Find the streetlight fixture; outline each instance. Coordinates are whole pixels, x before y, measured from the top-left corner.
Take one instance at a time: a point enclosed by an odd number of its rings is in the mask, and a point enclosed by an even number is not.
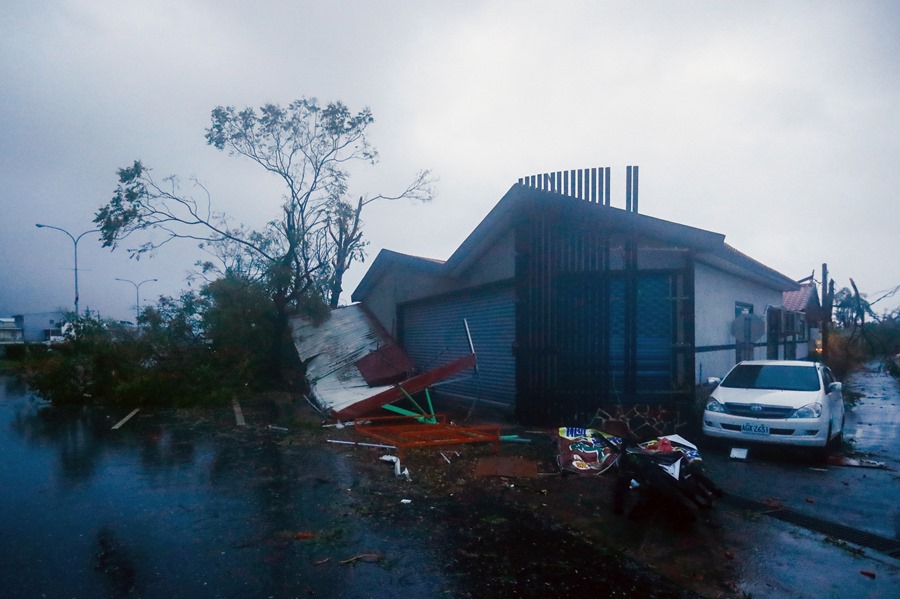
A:
[[[74,277],[75,295],[74,302],[76,319],[79,315],[79,302],[78,279],[78,253],[77,251],[78,243],[83,236],[89,233],[100,231],[98,229],[85,231],[76,237],[74,236],[68,231],[62,228],[50,225],[38,224],[34,225],[38,228],[47,228],[57,230],[64,233],[73,241],[74,249]]]
[[[159,280],[154,278],[141,281],[138,283],[127,279],[119,278],[115,278],[115,280],[120,281],[131,283],[135,287],[136,295],[136,302],[135,306],[136,316],[135,324],[137,325],[137,320],[139,316],[140,310],[140,301],[139,290],[141,285],[148,282],[154,282]]]

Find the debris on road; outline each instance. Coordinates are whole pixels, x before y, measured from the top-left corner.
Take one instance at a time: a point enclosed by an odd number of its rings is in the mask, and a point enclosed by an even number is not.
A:
[[[531,443],[533,439],[522,437],[517,434],[512,434],[508,435],[502,435],[499,439],[503,442],[508,442]]]
[[[246,423],[240,404],[237,399],[232,399],[232,407],[234,412],[236,425],[240,427],[246,426]]]
[[[494,425],[472,426],[460,426],[448,421],[446,415],[435,414],[427,417],[405,416],[397,416],[375,417],[368,419],[372,424],[356,427],[357,433],[385,443],[396,446],[401,454],[406,449],[482,443],[492,443],[495,451],[499,451],[500,439],[500,428]]]
[[[558,447],[557,464],[561,470],[578,473],[601,474],[613,466],[618,457],[600,437],[606,437],[616,445],[621,444],[621,439],[595,429],[570,427],[561,427],[558,432]]]
[[[381,560],[385,556],[381,553],[375,552],[357,555],[340,561],[341,564],[351,564],[357,561],[372,562],[376,562]]]
[[[136,408],[123,418],[116,424],[112,428],[111,430],[116,430],[120,428],[129,420],[136,414],[137,414],[140,408]]]
[[[872,571],[868,570],[860,570],[860,574],[869,578],[874,579],[876,578],[876,573]]]
[[[739,448],[735,447],[731,449],[730,454],[730,458],[740,460],[746,460],[748,453],[748,448]]]
[[[867,468],[886,469],[886,464],[883,462],[860,458],[854,458],[838,455],[830,455],[828,458],[828,464],[834,466],[856,467]]]
[[[384,444],[380,444],[361,442],[328,439],[326,442],[335,444],[354,445],[354,446],[371,447],[387,449],[396,449],[396,446]]]
[[[407,481],[411,482],[411,480],[408,468],[401,468],[400,460],[397,456],[389,455],[382,455],[380,460],[394,463],[394,469],[395,477],[405,477]]]

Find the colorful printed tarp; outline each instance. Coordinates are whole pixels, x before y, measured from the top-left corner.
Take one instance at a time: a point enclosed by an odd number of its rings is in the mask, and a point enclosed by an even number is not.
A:
[[[557,463],[561,470],[579,473],[594,474],[601,474],[615,464],[617,456],[601,438],[602,435],[614,445],[621,445],[622,439],[595,429],[572,427],[560,427],[558,434],[558,448]],[[700,463],[701,459],[697,447],[679,435],[668,435],[639,444],[644,451],[672,453],[677,452],[682,454],[681,458],[686,466],[693,463]]]
[[[600,437],[604,436],[616,445],[622,444],[620,438],[607,435],[596,429],[569,427],[560,427],[558,435],[558,448],[557,463],[561,470],[589,474],[599,474],[606,471],[615,463],[616,457]]]

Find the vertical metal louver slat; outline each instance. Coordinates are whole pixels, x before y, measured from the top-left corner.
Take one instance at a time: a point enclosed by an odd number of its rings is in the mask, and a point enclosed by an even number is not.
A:
[[[515,333],[515,314],[514,291],[512,287],[409,304],[401,308],[402,341],[406,350],[419,369],[429,369],[470,353],[463,320],[468,322],[478,361],[478,374],[440,385],[439,390],[458,396],[484,399],[511,405],[515,400],[515,362],[512,349]]]
[[[638,289],[637,306],[638,310],[637,329],[637,351],[636,376],[638,393],[649,393],[671,390],[673,382],[672,343],[671,279],[668,275],[658,274],[642,274],[638,281]]]
[[[612,278],[609,285],[609,310],[607,324],[609,333],[609,361],[608,368],[609,376],[608,387],[610,392],[616,394],[623,394],[625,390],[625,310],[626,306],[625,289],[625,281],[621,278]]]

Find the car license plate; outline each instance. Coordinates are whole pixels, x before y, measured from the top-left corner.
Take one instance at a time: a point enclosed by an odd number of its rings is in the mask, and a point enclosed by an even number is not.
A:
[[[768,435],[770,431],[769,432],[769,428],[766,424],[758,423],[744,423],[741,428],[742,433],[746,433],[760,435]]]

